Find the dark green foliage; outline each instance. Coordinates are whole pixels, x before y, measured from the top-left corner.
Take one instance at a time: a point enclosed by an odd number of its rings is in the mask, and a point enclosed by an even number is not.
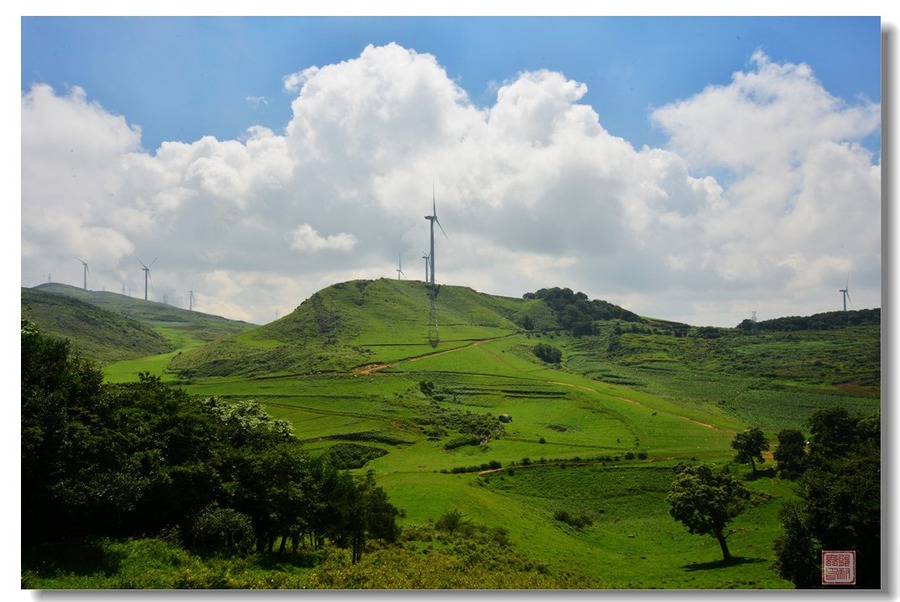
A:
[[[821,313],[803,317],[786,317],[756,322],[755,327],[757,331],[781,331],[826,330],[843,328],[847,326],[866,325],[881,325],[881,310],[877,308],[852,311],[840,311]],[[750,332],[754,327],[752,320],[746,319],[736,327],[743,331]]]
[[[726,541],[728,535],[725,531],[728,523],[742,512],[750,495],[742,483],[728,474],[715,474],[707,464],[696,466],[682,466],[671,486],[666,499],[671,506],[670,512],[671,516],[685,525],[691,534],[703,534],[710,535],[718,541],[725,561],[729,561],[731,557]]]
[[[593,520],[589,515],[582,513],[577,515],[571,514],[566,510],[559,510],[554,515],[554,519],[558,521],[563,522],[575,528],[580,530],[593,524]]]
[[[192,547],[197,550],[208,553],[218,553],[227,555],[235,553],[240,554],[249,551],[254,542],[254,534],[252,525],[249,517],[230,508],[219,507],[218,503],[214,502],[204,509],[194,521],[191,527]]]
[[[562,352],[557,348],[544,343],[538,343],[533,349],[533,354],[546,363],[559,364],[562,358]]]
[[[739,463],[750,463],[754,474],[756,473],[756,462],[764,463],[762,452],[769,450],[769,442],[762,431],[757,427],[753,427],[745,431],[736,434],[731,444],[732,448],[737,452],[735,458]]]
[[[352,443],[340,443],[329,448],[325,454],[329,462],[333,463],[338,469],[351,469],[360,468],[373,459],[386,455],[388,452],[380,448]]]
[[[773,568],[782,577],[791,581],[799,588],[821,587],[820,550],[855,550],[857,554],[857,588],[881,589],[881,480],[880,413],[867,417],[850,416],[844,409],[833,408],[817,412],[809,421],[811,437],[810,452],[806,460],[806,470],[799,480],[800,503],[786,506],[781,515],[785,533],[775,543],[776,561]]]
[[[419,381],[419,387],[422,393],[427,396],[432,396],[435,392],[435,386],[433,382],[429,381]]]
[[[465,535],[470,535],[473,530],[473,526],[471,520],[464,518],[463,514],[457,509],[452,509],[441,515],[435,522],[435,529],[453,534],[458,533]]]
[[[421,408],[419,415],[415,420],[417,424],[428,427],[427,432],[434,435],[438,438],[452,431],[456,432],[462,435],[472,435],[464,439],[471,442],[473,437],[477,438],[477,443],[461,443],[462,445],[479,443],[502,434],[502,425],[499,416],[491,414],[473,412],[468,410],[463,411],[445,407],[432,401],[425,407]],[[464,440],[457,437],[458,442]]]
[[[461,435],[452,439],[451,439],[445,443],[444,448],[449,451],[465,446],[476,446],[481,444],[481,440],[478,436],[472,435]]]
[[[612,320],[616,319],[628,322],[644,322],[640,316],[613,304],[599,300],[589,300],[585,294],[580,292],[576,293],[570,289],[554,287],[549,289],[541,289],[533,293],[527,293],[523,296],[526,300],[537,299],[543,300],[555,313],[558,321],[563,328],[572,332],[577,337],[595,334],[593,321],[602,320]]]
[[[389,542],[395,542],[400,532],[395,520],[399,511],[388,502],[387,496],[383,489],[375,484],[374,477],[370,471],[364,479],[356,480],[345,472],[336,479],[336,490],[331,498],[336,507],[335,518],[330,529],[331,538],[343,547],[349,545],[352,551],[352,561],[355,565],[360,561],[365,543],[369,539],[379,539]]]
[[[272,552],[277,540],[283,553],[289,540],[295,547],[305,532],[318,544],[323,536],[352,547],[357,561],[366,538],[396,539],[395,510],[370,475],[360,482],[323,461],[310,462],[287,422],[270,417],[256,402],[225,403],[214,398],[195,400],[144,372],[137,383],[104,386],[99,369],[70,356],[68,343],[42,336],[32,324],[22,320],[22,545],[29,548],[74,537],[131,537],[167,531],[189,535],[185,543],[205,552],[243,553],[254,543],[258,552]]]
[[[778,464],[777,468],[780,474],[787,478],[796,478],[802,472],[803,468],[804,460],[806,456],[806,444],[804,434],[796,429],[783,429],[777,434],[778,444],[773,454],[774,459]]]

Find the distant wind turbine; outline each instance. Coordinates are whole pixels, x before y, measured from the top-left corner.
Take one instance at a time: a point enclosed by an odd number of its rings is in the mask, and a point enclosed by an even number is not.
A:
[[[429,279],[429,260],[430,258],[428,254],[423,251],[423,253],[424,253],[422,257],[425,261],[425,282],[428,283]]]
[[[847,281],[844,289],[839,289],[839,292],[841,292],[843,297],[843,311],[846,312],[847,310],[847,304],[849,300],[852,307],[852,302],[849,295],[849,275],[848,273]]]
[[[193,289],[188,291],[189,295],[189,310],[193,311],[192,310],[194,299],[194,293]]]
[[[79,259],[81,258],[75,258],[82,263],[84,272],[84,279],[83,288],[86,292],[87,290],[87,280],[89,272],[88,263],[83,260]]]
[[[402,254],[398,252],[398,267],[396,271],[397,271],[398,275],[398,280],[400,280],[402,276],[406,277],[402,270]]]
[[[145,276],[145,303],[148,299],[148,285],[150,270],[152,266],[155,262],[157,258],[153,258],[155,259],[150,263],[150,266],[145,265],[142,261],[139,260],[139,264],[140,262]]]

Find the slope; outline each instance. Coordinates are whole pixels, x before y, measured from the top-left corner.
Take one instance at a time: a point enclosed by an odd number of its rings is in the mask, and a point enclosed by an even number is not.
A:
[[[21,292],[21,307],[27,310],[27,319],[36,324],[44,334],[70,340],[74,351],[83,358],[104,362],[133,358],[169,352],[173,347],[168,341],[145,323],[104,309],[72,297],[39,290],[23,288]]]
[[[290,314],[260,328],[182,353],[171,362],[169,368],[190,377],[241,375],[254,376],[278,374],[346,371],[365,364],[385,363],[428,353],[433,350],[427,339],[430,302],[426,285],[420,281],[360,280],[336,284],[314,294]],[[466,287],[442,286],[438,295],[440,349],[455,348],[475,341],[507,336],[521,329],[515,322],[525,300],[484,295]]]

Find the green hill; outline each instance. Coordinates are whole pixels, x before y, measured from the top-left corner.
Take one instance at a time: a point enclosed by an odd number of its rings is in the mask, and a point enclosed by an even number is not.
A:
[[[28,319],[37,325],[43,333],[60,338],[69,339],[76,353],[85,358],[103,362],[167,353],[172,350],[172,346],[165,338],[141,321],[123,316],[72,297],[39,290],[23,288],[21,292],[21,306],[28,309]]]
[[[433,351],[427,337],[430,306],[428,291],[423,282],[381,279],[376,281],[360,280],[336,284],[314,294],[290,314],[262,327],[185,352],[173,359],[170,369],[192,377],[200,376],[253,375],[346,371],[362,365],[390,362],[421,355]],[[481,294],[467,287],[442,286],[437,297],[440,349],[457,348],[477,341],[506,336],[521,330],[517,322],[531,301]]]
[[[252,329],[256,325],[199,312],[186,310],[166,304],[138,299],[110,292],[88,291],[64,284],[48,283],[30,289],[22,288],[22,307],[31,307],[30,318],[48,334],[70,339],[79,353],[86,357],[103,361],[115,361],[165,353],[180,349],[189,348]]]

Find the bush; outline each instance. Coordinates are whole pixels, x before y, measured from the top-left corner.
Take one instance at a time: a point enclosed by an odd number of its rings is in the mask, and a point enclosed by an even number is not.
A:
[[[193,523],[191,531],[195,549],[206,552],[222,552],[226,554],[243,553],[249,551],[254,542],[254,531],[249,517],[231,508],[223,508],[214,502],[205,508]]]
[[[533,352],[538,358],[547,363],[557,364],[560,363],[562,357],[562,353],[559,349],[544,343],[539,343],[534,347]]]
[[[474,435],[461,435],[463,436],[456,437],[448,441],[444,446],[445,450],[451,450],[470,445],[475,446],[480,444],[480,438]]]
[[[474,529],[470,520],[463,517],[462,513],[457,509],[452,509],[441,515],[435,522],[435,529],[453,534],[458,532],[464,534],[471,534]]]
[[[558,521],[563,522],[577,529],[582,529],[587,526],[591,526],[593,523],[592,519],[586,514],[582,514],[578,516],[571,515],[565,510],[559,510],[554,515],[554,519]]]

